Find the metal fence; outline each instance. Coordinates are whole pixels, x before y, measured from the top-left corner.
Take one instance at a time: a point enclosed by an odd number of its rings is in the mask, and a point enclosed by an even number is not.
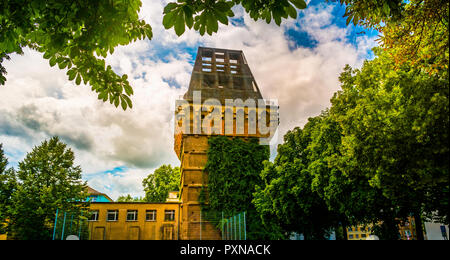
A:
[[[221,220],[222,228],[221,226],[222,232],[222,240],[247,240],[247,235],[246,216],[246,212],[241,212],[236,215],[225,218],[224,218],[222,214],[222,222]]]
[[[78,213],[62,211],[57,208],[55,215],[52,239],[55,240],[77,239],[84,240],[88,240],[88,235],[87,218],[83,216],[83,212],[81,212],[81,215]]]
[[[200,211],[200,221],[199,236],[199,240],[242,240],[247,240],[247,229],[246,220],[247,216],[245,211],[231,216],[226,216],[224,212],[213,211],[209,210],[210,211]]]

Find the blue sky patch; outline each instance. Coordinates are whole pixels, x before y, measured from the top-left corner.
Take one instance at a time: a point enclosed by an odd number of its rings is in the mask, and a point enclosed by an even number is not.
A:
[[[100,173],[106,174],[110,174],[114,176],[118,174],[119,173],[121,173],[127,171],[129,168],[126,166],[120,166],[116,167],[110,170],[107,170]]]
[[[345,37],[348,43],[352,44],[353,46],[357,47],[358,43],[358,38],[366,36],[370,38],[378,36],[378,31],[371,29],[367,29],[360,26],[356,26],[352,23],[347,26],[346,22],[346,18],[342,16],[344,16],[346,7],[338,3],[332,3],[328,2],[326,6],[332,6],[331,18],[330,23],[320,28],[324,29],[331,26],[335,26],[339,28],[349,28],[348,33]],[[291,43],[290,49],[293,50],[300,47],[303,48],[315,48],[319,42],[307,33],[305,26],[301,24],[300,20],[305,17],[304,11],[305,12],[309,9],[299,10],[299,16],[296,24],[296,28],[290,28],[285,31],[285,36]],[[325,6],[323,1],[313,0],[308,4],[308,8],[317,8],[321,9],[321,6]],[[370,53],[367,54],[370,56]]]

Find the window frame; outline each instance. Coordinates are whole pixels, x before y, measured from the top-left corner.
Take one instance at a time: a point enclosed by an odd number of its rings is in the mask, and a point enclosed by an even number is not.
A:
[[[175,210],[167,210],[166,208],[164,216],[164,221],[168,222],[169,221],[175,221]],[[168,215],[169,212],[172,219],[168,218],[169,213]]]
[[[107,210],[106,221],[109,222],[117,222],[119,218],[119,210]],[[115,218],[116,219],[112,220],[109,219],[110,213],[111,213],[114,212]]]
[[[132,209],[131,210],[127,210],[126,221],[129,222],[133,222],[138,221],[138,210]],[[134,217],[135,218],[130,220],[129,218],[131,212]]]
[[[92,210],[88,213],[90,214],[88,221],[91,222],[99,221],[99,210]],[[92,216],[94,216],[95,214],[95,218],[93,219],[92,220]]]
[[[149,210],[146,210],[146,216],[145,220],[148,222],[156,222],[157,218],[157,210],[153,209]],[[150,214],[151,211],[152,214],[150,215],[153,215],[153,217],[154,218],[150,219],[148,217]]]

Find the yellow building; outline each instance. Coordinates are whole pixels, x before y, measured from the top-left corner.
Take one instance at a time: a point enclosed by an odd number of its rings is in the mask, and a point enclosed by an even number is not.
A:
[[[416,240],[417,238],[415,223],[414,217],[409,217],[404,221],[400,221],[398,225],[399,231],[399,240]],[[361,225],[356,226],[352,226],[347,228],[347,240],[366,240],[366,238],[372,234],[372,225],[365,226]],[[425,233],[423,238],[427,239]]]
[[[403,240],[416,240],[417,238],[415,223],[415,221],[414,217],[410,217],[412,216],[408,217],[406,221],[400,221],[399,225],[400,239]],[[424,234],[425,239],[426,239],[426,235]]]
[[[154,203],[130,202],[94,202],[90,204],[90,217],[88,221],[89,235],[90,240],[179,240],[180,202],[176,202]]]
[[[360,225],[358,226],[352,226],[347,228],[347,240],[364,240],[371,235],[372,227],[373,226],[364,226]]]
[[[7,240],[7,234],[0,234],[0,240]],[[6,225],[5,223],[4,225]]]

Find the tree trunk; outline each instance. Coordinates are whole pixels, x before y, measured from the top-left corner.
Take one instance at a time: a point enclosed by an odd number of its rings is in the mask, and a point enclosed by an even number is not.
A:
[[[417,240],[424,240],[423,229],[422,223],[422,219],[420,215],[419,211],[415,211],[414,214],[415,224],[416,230],[416,234]]]
[[[342,240],[347,240],[347,236],[348,238],[347,233],[347,229],[345,225],[343,225],[341,226],[342,230]]]

